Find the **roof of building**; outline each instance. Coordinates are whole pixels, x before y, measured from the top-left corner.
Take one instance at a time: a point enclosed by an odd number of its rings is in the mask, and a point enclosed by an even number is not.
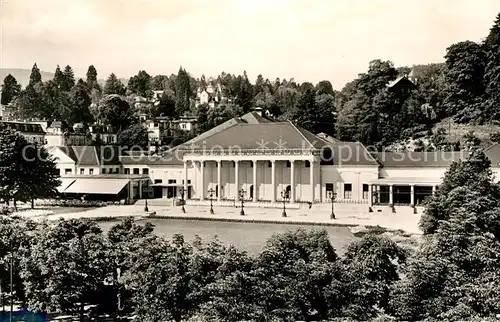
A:
[[[123,165],[183,165],[183,151],[177,149],[173,149],[160,155],[131,155],[121,156],[120,160]]]
[[[379,164],[376,159],[375,159],[361,142],[339,142],[331,143],[333,142],[327,142],[328,145],[332,147],[334,165],[346,166],[350,166],[354,165],[359,166],[379,166]]]
[[[196,140],[191,145],[191,149],[194,145],[200,148],[231,148],[246,149],[297,149],[320,148],[324,143],[311,133],[305,130],[299,129],[290,122],[276,122],[253,124],[249,124],[245,122],[236,124],[205,138]]]
[[[45,134],[41,125],[40,124],[32,123],[17,122],[5,121],[0,121],[0,124],[4,125],[6,127],[19,132],[29,134]]]
[[[246,114],[239,118],[242,120],[248,123],[249,124],[271,123],[272,121],[262,116],[258,113],[254,111]]]
[[[448,167],[455,161],[466,158],[469,152],[463,151],[450,152],[448,151],[422,152],[406,151],[404,152],[381,152],[375,153],[375,157],[383,167]]]
[[[401,83],[406,83],[415,86],[415,85],[412,81],[407,78],[409,77],[402,75],[404,76],[400,76],[396,79],[388,84],[387,87],[392,88],[398,84]]]
[[[73,160],[77,165],[82,166],[92,166],[115,165],[120,164],[119,155],[119,148],[116,146],[61,146],[56,148],[60,150]]]

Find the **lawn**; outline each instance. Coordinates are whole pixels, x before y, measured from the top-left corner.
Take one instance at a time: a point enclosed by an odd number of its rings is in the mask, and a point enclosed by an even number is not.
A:
[[[322,227],[307,225],[251,223],[225,222],[186,220],[158,219],[145,219],[137,221],[141,223],[150,222],[155,225],[155,232],[160,235],[170,239],[175,233],[183,234],[187,240],[191,240],[197,235],[205,239],[209,239],[215,236],[224,244],[232,244],[241,249],[253,254],[259,253],[268,238],[272,236],[274,233],[283,232],[287,230],[295,230],[299,228],[312,229],[325,229],[328,233],[331,242],[339,254],[343,253],[347,245],[356,238],[348,227],[336,226],[326,226]],[[99,224],[105,233],[114,225],[120,221],[118,220],[99,222]]]

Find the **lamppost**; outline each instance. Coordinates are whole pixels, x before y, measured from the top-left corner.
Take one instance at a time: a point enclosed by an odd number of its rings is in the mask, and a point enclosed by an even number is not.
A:
[[[244,197],[246,193],[246,191],[242,189],[240,190],[239,191],[239,197],[241,201],[241,208],[240,215],[244,216],[245,215],[244,210]]]
[[[282,191],[281,190],[281,195],[283,202],[283,208],[282,217],[287,217],[286,210],[286,201],[289,197],[289,194],[287,190],[286,189]]]
[[[377,205],[379,201],[378,198],[378,193],[377,191],[373,191],[371,196],[372,200],[372,205]],[[373,212],[373,208],[371,207],[369,207],[369,212]]]
[[[185,203],[184,196],[186,189],[184,187],[180,187],[180,190],[179,190],[181,197],[181,209],[183,213],[186,213],[184,205]]]
[[[207,191],[210,198],[210,214],[214,214],[213,205],[213,196],[215,192],[216,191],[212,188],[211,188]]]
[[[148,205],[148,201],[149,187],[149,178],[147,181],[146,191],[146,195],[145,204],[144,211],[147,212],[149,211]]]
[[[331,201],[332,211],[331,209],[330,219],[336,219],[334,211],[334,204],[336,197],[337,194],[335,192],[331,191],[328,192],[328,197],[329,197]]]

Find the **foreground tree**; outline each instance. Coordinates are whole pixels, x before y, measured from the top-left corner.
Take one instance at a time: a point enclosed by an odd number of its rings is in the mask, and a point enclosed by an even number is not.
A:
[[[263,293],[259,295],[260,303],[266,315],[264,320],[277,319],[289,321],[302,320],[320,320],[328,318],[329,304],[326,294],[334,275],[337,256],[325,230],[317,231],[308,231],[300,230],[275,235],[268,240],[257,261],[256,275],[262,284],[259,288]]]
[[[21,92],[21,85],[17,83],[17,80],[10,74],[9,74],[4,78],[1,90],[1,99],[0,104],[5,105],[9,104],[9,103],[17,97]]]
[[[135,313],[142,321],[165,321],[169,320],[180,321],[190,317],[194,314],[195,303],[192,297],[193,289],[190,282],[189,265],[189,258],[192,253],[192,247],[186,243],[181,235],[174,235],[172,244],[160,238],[150,238],[144,241],[141,247],[142,251],[134,256],[132,261],[133,265],[125,275],[126,286],[134,293]]]
[[[57,195],[57,188],[61,183],[59,179],[59,172],[53,159],[45,149],[44,147],[33,145],[27,142],[23,136],[5,128],[0,128],[0,198],[5,202],[14,201],[14,206],[16,206],[16,201],[31,201],[34,208],[34,199],[39,198],[49,198]]]
[[[26,290],[28,309],[45,312],[78,314],[80,321],[84,321],[85,305],[100,304],[99,292],[104,286],[104,282],[107,276],[106,240],[96,222],[81,220],[62,220],[53,225],[45,225],[41,226],[36,242],[22,263],[22,274]]]
[[[500,251],[500,190],[498,184],[494,183],[490,167],[490,162],[482,150],[474,149],[466,160],[453,164],[447,172],[437,193],[427,203],[427,208],[421,222],[422,229],[426,235],[423,244],[412,258],[404,279],[398,283],[392,296],[392,309],[399,318],[407,320],[435,319],[444,320],[467,320],[492,317],[500,313],[500,285],[494,282],[500,280],[500,261],[497,256]]]

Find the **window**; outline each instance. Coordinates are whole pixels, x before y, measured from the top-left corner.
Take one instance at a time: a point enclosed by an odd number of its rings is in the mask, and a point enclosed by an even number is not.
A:
[[[331,149],[329,148],[325,148],[322,152],[322,157],[320,163],[322,165],[333,165],[333,154]]]
[[[326,192],[327,192],[326,196],[329,197],[329,192],[333,192],[334,191],[334,187],[333,183],[326,183]]]
[[[310,167],[310,161],[307,161],[306,159],[305,163],[305,167],[308,168]]]
[[[154,184],[161,184],[162,183],[162,179],[155,179],[154,182]]]
[[[102,170],[102,174],[106,174],[106,168],[103,168]]]
[[[268,167],[272,167],[272,162],[270,161],[268,161]]]
[[[125,168],[124,170],[124,174],[130,174],[130,168]]]
[[[66,168],[68,169],[65,169],[65,174],[67,175],[72,173],[72,169],[68,168],[70,169]]]
[[[149,174],[149,168],[143,168],[143,174]]]
[[[115,170],[115,174],[116,172],[117,174],[120,172],[120,168],[116,168]]]
[[[351,199],[352,197],[352,184],[348,183],[345,183],[344,186],[344,199]]]
[[[363,199],[368,199],[369,197],[369,188],[368,184],[363,184]]]
[[[93,175],[94,170],[95,169],[91,168],[89,170],[89,175]]]
[[[181,125],[182,129],[186,129],[186,124],[183,124]]]
[[[84,175],[85,172],[83,168],[81,168],[80,171],[80,175]]]
[[[133,174],[140,174],[140,169],[138,168],[133,168]]]
[[[291,167],[291,162],[290,161],[286,161],[286,167],[289,167],[287,168]]]
[[[253,168],[253,161],[250,161],[250,167]]]
[[[176,180],[174,179],[169,179],[168,182],[168,184],[176,184]]]
[[[188,179],[188,184],[191,184],[191,180]]]

